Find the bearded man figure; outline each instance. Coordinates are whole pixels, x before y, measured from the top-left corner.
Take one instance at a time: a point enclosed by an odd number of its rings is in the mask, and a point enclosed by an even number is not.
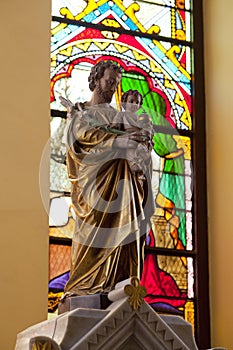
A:
[[[126,156],[126,149],[131,148],[136,148],[139,142],[145,141],[143,133],[131,134],[124,132],[124,126],[120,124],[113,130],[110,126],[118,110],[109,105],[121,79],[122,75],[120,67],[109,61],[101,61],[92,67],[88,81],[92,95],[90,101],[83,103],[77,103],[70,110],[70,123],[67,134],[67,164],[69,176],[72,185],[71,197],[76,216],[75,230],[72,245],[70,277],[65,287],[66,294],[84,295],[108,292],[114,288],[115,284],[132,276],[138,276],[139,262],[142,253],[138,250],[143,245],[136,242],[142,242],[149,227],[150,218],[154,211],[154,207],[151,194],[150,171],[144,176],[144,182],[131,172]]]

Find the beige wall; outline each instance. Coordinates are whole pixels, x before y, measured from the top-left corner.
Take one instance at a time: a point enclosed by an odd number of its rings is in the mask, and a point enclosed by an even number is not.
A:
[[[1,235],[0,272],[1,317],[0,340],[0,349],[9,350],[14,349],[16,334],[31,325],[45,319],[47,311],[47,293],[48,227],[47,216],[41,201],[38,182],[40,160],[43,148],[49,136],[49,48],[50,6],[49,1],[23,0],[25,1],[1,1],[1,32],[0,36],[1,48],[0,59],[1,63],[0,90],[1,131],[0,144],[1,153],[0,210]],[[48,176],[44,177],[44,187],[48,186]]]
[[[13,350],[17,333],[31,325],[45,319],[47,311],[47,261],[48,257],[47,216],[41,201],[39,187],[39,166],[43,148],[49,136],[49,42],[50,8],[49,1],[24,0],[19,2],[2,2],[1,7],[1,28],[1,85],[0,89],[1,103],[1,131],[0,146],[2,154],[1,161],[2,174],[0,183],[1,197],[0,205],[1,239],[0,269],[1,313],[0,349]],[[232,251],[233,243],[232,206],[230,200],[233,195],[232,131],[233,121],[232,108],[233,98],[232,81],[233,46],[231,41],[233,4],[232,0],[204,0],[205,24],[205,55],[206,77],[208,182],[209,216],[211,311],[212,346],[221,345],[233,349],[232,312],[231,298],[233,289],[233,274]],[[44,182],[45,194],[48,187],[48,178],[45,174]]]
[[[233,288],[233,216],[231,198],[233,198],[233,157],[232,153],[233,145],[233,90],[232,86],[233,82],[233,55],[232,28],[233,0],[205,0],[204,5],[205,48],[206,94],[207,128],[207,153],[208,175],[209,225],[210,274],[211,302],[211,316],[212,346],[216,346],[221,345],[226,347],[230,350],[233,349],[233,306],[232,302]]]

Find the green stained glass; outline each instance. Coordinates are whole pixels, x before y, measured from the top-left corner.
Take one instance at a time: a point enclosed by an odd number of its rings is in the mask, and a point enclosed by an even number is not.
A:
[[[161,192],[163,195],[174,203],[176,208],[181,209],[185,209],[184,188],[184,176],[174,175],[169,174],[164,172],[160,183],[160,188]]]
[[[122,83],[122,91],[123,93],[130,89],[137,90],[142,94],[143,98],[149,93],[150,93],[150,90],[147,82],[145,77],[141,75],[133,73],[129,73],[125,72],[123,74],[121,85]],[[144,105],[144,100],[143,103]]]
[[[164,99],[157,93],[150,91],[145,95],[143,108],[145,112],[151,116],[154,125],[166,126],[168,125],[168,121],[164,117],[166,113],[166,103]]]
[[[178,156],[177,158],[171,159],[166,159],[166,161],[164,167],[164,172],[166,172],[174,174],[184,174],[184,161],[182,157]]]
[[[187,244],[186,239],[186,212],[184,211],[177,211],[177,213],[179,217],[179,222],[180,220],[178,231],[179,237],[182,242],[184,247],[186,247],[186,242]]]
[[[166,110],[166,103],[162,96],[159,95],[159,93],[152,92],[149,87],[148,81],[142,75],[130,74],[124,73],[122,80],[122,92],[125,92],[130,89],[134,90],[138,90],[141,94],[143,98],[143,102],[142,111],[146,113],[151,116],[152,120],[155,125],[168,125],[168,123],[164,117]]]
[[[154,148],[157,154],[162,157],[169,155],[177,150],[177,146],[175,141],[170,134],[155,133],[154,138]]]

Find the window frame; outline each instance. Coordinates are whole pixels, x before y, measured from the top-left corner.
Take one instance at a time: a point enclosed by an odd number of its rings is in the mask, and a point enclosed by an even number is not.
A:
[[[194,248],[192,251],[179,251],[171,249],[157,248],[146,248],[145,252],[156,254],[183,256],[191,256],[194,260],[195,282],[195,294],[194,298],[195,302],[195,338],[199,349],[206,349],[210,347],[210,319],[209,296],[209,274],[208,251],[208,233],[207,210],[207,192],[206,169],[206,134],[205,111],[205,100],[204,61],[203,24],[203,0],[193,0],[193,35],[194,39],[192,43],[194,59],[194,74],[195,78],[192,83],[193,99],[193,129],[187,133],[192,141],[193,182],[193,205],[192,209],[193,219],[193,226]],[[58,244],[71,245],[70,239],[61,239],[50,236],[50,243]],[[67,113],[60,111],[51,110],[51,116],[55,115],[64,118]],[[64,19],[64,22],[80,24],[79,21]],[[187,132],[178,130],[181,135]],[[58,17],[52,17],[55,21]],[[155,35],[155,38],[163,39]],[[169,41],[177,42],[175,39]],[[128,35],[131,31],[126,31]],[[137,36],[142,35],[137,32]]]

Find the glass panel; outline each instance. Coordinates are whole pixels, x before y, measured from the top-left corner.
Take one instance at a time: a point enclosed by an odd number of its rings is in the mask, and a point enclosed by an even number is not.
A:
[[[70,183],[68,179],[67,171],[65,163],[66,152],[65,137],[66,124],[66,120],[59,117],[52,117],[50,125],[51,130],[50,145],[51,149],[50,172],[50,190],[55,191],[62,192],[60,191],[69,192],[70,190]]]
[[[178,249],[192,249],[192,216],[191,212],[192,208],[192,176],[191,153],[191,142],[190,138],[173,134],[169,134],[155,133],[154,138],[154,151],[152,155],[153,162],[152,185],[156,206],[155,214],[152,217],[152,226],[155,238],[155,246],[158,247]]]
[[[145,299],[150,305],[158,311],[171,313],[183,316],[187,320],[193,324],[194,320],[194,302],[193,298],[194,294],[194,288],[193,260],[191,257],[164,255],[156,255],[149,252],[145,257],[143,274],[142,275],[141,284],[146,287],[148,293]]]
[[[50,228],[49,234],[51,237],[66,238],[72,238],[74,230],[75,214],[72,208],[71,199],[69,196],[65,196],[57,193],[52,193],[53,197],[50,202],[49,222]]]
[[[189,46],[181,44],[183,43],[172,44],[172,41],[160,41],[152,39],[142,35],[133,37],[129,35],[109,30],[99,30],[95,28],[90,28],[82,26],[67,24],[65,28],[58,22],[52,22],[52,39],[51,37],[52,68],[60,68],[59,64],[65,61],[70,62],[67,57],[74,57],[76,58],[85,56],[85,51],[92,52],[95,56],[105,50],[115,54],[122,59],[129,57],[134,61],[139,61],[141,68],[145,67],[145,71],[155,73],[156,71],[151,62],[151,57],[157,60],[157,64],[163,69],[176,78],[177,77],[182,81],[190,80],[189,74],[191,71],[191,65],[190,50]],[[131,52],[134,47],[136,51]],[[187,73],[184,72],[187,67]]]
[[[131,4],[136,2],[137,3],[143,6],[143,5],[148,4],[152,5],[155,4],[165,7],[176,7],[182,9],[190,10],[191,6],[191,1],[189,0],[140,0],[136,1],[130,0],[121,0],[121,1],[125,7],[127,7]],[[59,13],[59,9],[64,8],[62,7],[67,7],[71,9],[75,12],[76,12],[76,15],[81,12],[85,9],[87,8],[87,1],[85,0],[54,0],[52,1],[53,15],[58,15]],[[96,0],[92,1],[92,10],[99,5],[98,4],[99,0]],[[102,4],[107,1],[101,1],[101,5]],[[108,2],[116,2],[114,1],[110,1],[108,0]],[[119,1],[115,1],[118,2],[119,4]]]
[[[58,276],[64,273],[65,272],[69,271],[70,265],[70,257],[71,247],[66,245],[51,244],[49,245],[50,249],[50,257],[49,276],[49,280],[53,279]]]
[[[53,16],[95,24],[100,24],[111,27],[120,28],[128,30],[151,34],[155,34],[170,38],[174,38],[180,40],[190,40],[190,12],[186,10],[190,9],[190,2],[182,0],[172,1],[137,1],[127,0],[119,2],[120,1],[100,1],[92,2],[76,1],[77,0],[70,1],[54,0],[52,8],[53,8],[52,14]]]
[[[132,37],[128,35],[119,35],[113,32],[101,32],[95,29],[87,29],[84,27],[75,27],[80,31],[80,35],[69,36],[52,45],[51,64],[51,108],[56,109],[64,110],[59,101],[59,95],[70,99],[72,102],[88,100],[90,93],[88,86],[87,78],[92,65],[102,59],[113,60],[123,68],[123,76],[121,90],[123,92],[132,87],[139,90],[143,94],[145,107],[151,109],[155,110],[160,120],[156,120],[156,124],[163,125],[163,116],[174,127],[181,129],[192,130],[191,81],[191,50],[188,46],[175,45],[165,42],[160,42],[142,37]],[[122,96],[118,96],[118,100]]]
[[[131,67],[132,72],[124,72],[121,84],[122,93],[130,89],[136,89],[143,95],[143,111],[152,116],[153,123],[158,126],[162,126],[171,127],[179,129],[192,129],[191,106],[189,94],[184,91],[181,92],[180,85],[173,81],[167,79],[161,72],[157,77],[144,76],[141,72],[137,73],[132,71],[138,67]]]
[[[193,250],[192,239],[192,174],[191,151],[191,141],[189,137],[174,134],[174,129],[170,128],[170,133],[155,133],[154,138],[154,149],[152,152],[152,187],[156,205],[156,209],[152,218],[153,230],[155,234],[155,246],[158,247]],[[53,194],[52,197],[50,211],[50,225],[53,226],[50,230],[50,235],[57,237],[72,237],[75,216],[71,208],[71,199],[62,195],[62,190],[66,192],[70,192],[70,184],[67,177],[67,170],[65,165],[56,160],[52,160],[51,183],[51,190],[58,190],[61,195]],[[61,118],[56,118],[62,121],[65,121]],[[57,172],[54,171],[56,163],[56,168]],[[153,119],[153,113],[151,115]]]
[[[186,93],[181,91],[179,85],[172,81],[161,79],[157,79],[146,77],[141,74],[130,73],[124,72],[123,75],[120,91],[124,92],[130,89],[136,89],[143,95],[143,107],[144,111],[151,115],[152,112],[154,124],[159,125],[168,126],[168,122],[174,128],[187,130],[192,128],[191,105],[190,96]],[[54,96],[54,100],[51,104],[51,108],[56,109],[64,110],[64,107],[60,104],[59,97],[60,96],[66,97],[73,102],[79,101],[83,102],[90,98],[90,91],[88,85],[88,77],[90,68],[87,65],[84,72],[83,65],[79,64],[72,70],[70,77],[65,77],[57,80],[53,87],[52,93]],[[117,96],[118,101],[121,96]],[[169,83],[170,88],[166,87]],[[82,85],[80,86],[80,81],[82,81]]]

